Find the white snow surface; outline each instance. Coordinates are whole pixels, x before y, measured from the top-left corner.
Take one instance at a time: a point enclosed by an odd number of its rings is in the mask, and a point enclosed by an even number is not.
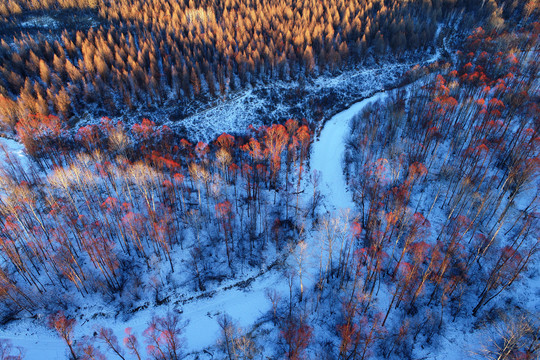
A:
[[[23,145],[20,143],[14,140],[6,138],[0,138],[0,161],[3,166],[8,165],[10,161],[19,161],[23,165],[28,164],[28,159]]]
[[[55,29],[59,28],[60,24],[56,20],[49,16],[43,15],[41,16],[34,16],[29,18],[25,21],[19,25],[23,28],[30,28],[37,27],[35,28]]]
[[[351,119],[357,114],[368,104],[384,98],[387,93],[381,92],[354,104],[350,107],[332,117],[324,126],[318,138],[312,146],[311,160],[311,170],[316,171],[320,173],[320,185],[323,193],[326,199],[326,205],[331,207],[327,210],[335,211],[341,209],[354,209],[354,204],[352,198],[348,190],[347,183],[343,171],[343,159],[345,148],[344,140],[349,130],[349,124]]]

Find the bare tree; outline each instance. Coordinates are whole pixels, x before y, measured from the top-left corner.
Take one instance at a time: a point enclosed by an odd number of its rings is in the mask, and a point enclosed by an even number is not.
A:
[[[486,323],[486,340],[479,350],[472,351],[472,355],[480,359],[498,360],[511,359],[524,359],[528,360],[537,359],[540,355],[540,318],[537,314],[533,314],[524,312],[512,313],[504,313],[501,311],[497,313],[498,318],[494,320],[494,323]]]

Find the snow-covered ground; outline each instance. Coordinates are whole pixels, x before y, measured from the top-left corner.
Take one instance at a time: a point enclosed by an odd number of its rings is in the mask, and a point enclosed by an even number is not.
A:
[[[24,166],[26,166],[28,162],[24,147],[22,144],[15,140],[1,137],[0,140],[0,161],[4,166],[9,164],[10,161],[19,161]]]
[[[346,110],[339,113],[332,117],[324,126],[317,140],[313,143],[310,161],[311,171],[316,171],[320,173],[320,187],[326,199],[326,204],[330,211],[336,211],[342,209],[351,209],[355,207],[351,196],[347,188],[347,183],[343,171],[343,164],[342,164],[345,148],[344,140],[349,130],[349,121],[357,114],[368,104],[384,98],[386,94],[381,92],[354,104]]]
[[[323,75],[301,86],[297,81],[277,81],[268,86],[246,90],[228,100],[219,100],[212,106],[205,110],[199,111],[181,120],[167,122],[168,126],[175,130],[184,130],[189,138],[209,142],[224,132],[229,133],[244,132],[250,124],[256,127],[267,121],[276,122],[292,118],[313,120],[313,111],[317,106],[310,105],[310,101],[315,103],[330,95],[331,106],[341,108],[358,100],[369,96],[375,92],[381,91],[394,85],[400,80],[404,73],[420,62],[414,61],[409,61],[401,63],[388,63],[345,71],[337,76]],[[299,100],[293,104],[288,100],[295,88],[300,92]],[[439,58],[441,52],[437,52],[419,63],[430,63]],[[161,124],[160,117],[150,118]],[[328,114],[334,111],[329,109]]]
[[[40,16],[34,16],[30,17],[23,22],[20,23],[20,27],[25,28],[37,28],[52,29],[56,29],[60,27],[60,23],[51,17],[46,15]]]
[[[137,311],[129,320],[115,319],[111,316],[114,311],[110,309],[92,309],[93,313],[87,313],[84,319],[77,319],[75,338],[79,338],[84,335],[91,335],[93,331],[102,326],[112,328],[120,339],[124,336],[124,329],[130,326],[135,334],[140,336],[153,315],[162,315],[169,311],[180,312],[182,320],[188,323],[183,333],[186,342],[185,353],[196,353],[215,344],[220,334],[217,318],[221,314],[229,314],[242,328],[247,328],[255,323],[262,315],[270,310],[271,304],[265,294],[266,289],[274,289],[284,296],[290,291],[280,272],[272,270],[259,275],[245,290],[235,287],[225,290],[226,284],[209,297],[192,300],[183,305],[170,301],[169,304]],[[348,192],[341,162],[345,148],[344,139],[349,127],[350,119],[370,103],[384,97],[385,93],[378,93],[333,116],[325,125],[320,135],[312,146],[310,161],[310,169],[319,172],[321,176],[321,190],[325,199],[326,209],[333,213],[354,206],[351,196]],[[66,347],[53,331],[34,325],[30,320],[13,322],[0,330],[0,339],[10,339],[14,346],[25,348],[25,359],[31,360],[52,359],[62,359],[66,353]],[[26,161],[22,145],[12,140],[2,139],[2,144],[8,147],[9,152]],[[317,261],[312,261],[307,269],[306,285],[311,283],[309,274],[314,275],[318,272]],[[312,232],[307,240],[311,245],[316,246],[316,234]],[[105,313],[96,317],[92,320],[92,314]]]

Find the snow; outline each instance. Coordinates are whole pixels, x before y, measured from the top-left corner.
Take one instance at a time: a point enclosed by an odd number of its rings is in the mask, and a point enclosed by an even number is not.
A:
[[[490,340],[490,333],[495,325],[491,324],[487,326],[482,324],[482,315],[476,317],[459,315],[455,319],[445,314],[442,331],[433,337],[433,342],[426,346],[424,339],[418,339],[413,353],[415,358],[425,358],[442,360],[447,359],[455,360],[469,358],[480,351],[482,344],[487,344]],[[496,299],[486,307],[486,310],[493,308],[506,310],[513,306],[517,309],[527,311],[531,314],[538,314],[540,310],[540,279],[537,275],[540,262],[538,258],[530,263],[529,270]],[[516,198],[510,211],[515,213],[507,217],[511,219],[521,216],[520,212],[529,206],[531,199],[536,199],[538,188],[538,179],[537,177],[524,187]],[[447,212],[440,206],[442,201],[440,197],[428,219],[432,225],[432,230],[436,228],[440,229],[447,221]],[[438,156],[434,159],[429,178],[434,174],[438,174],[443,163],[443,159],[450,150],[449,144],[443,142],[439,147]],[[433,200],[438,183],[434,176],[433,182],[428,181],[425,187],[412,194],[414,205],[419,199],[426,198],[424,193],[430,193]],[[387,308],[388,298],[392,296],[388,291],[390,287],[382,286],[383,293],[377,296],[378,307],[383,309]],[[330,171],[333,165],[327,165],[328,160],[323,153],[318,161],[331,174],[337,171],[337,167]],[[427,214],[432,202],[420,202],[418,206],[419,212]],[[332,152],[342,157],[342,150],[337,150],[341,145],[333,141],[329,143],[332,148]],[[407,97],[411,95],[411,84],[401,89],[406,90]],[[393,319],[391,311],[387,327],[399,319]],[[346,129],[334,130],[341,136],[346,133]],[[335,175],[333,180],[326,181],[336,183],[342,180]],[[506,224],[500,234],[504,233],[510,227]],[[342,194],[335,200],[341,204]],[[473,297],[466,300],[474,302],[478,300]],[[504,235],[500,235],[500,241],[505,242]]]
[[[436,51],[435,51],[434,55],[426,62],[431,63],[436,61],[440,58],[441,54],[441,51],[439,47],[437,46],[435,46]],[[438,40],[443,26],[442,24],[439,24],[437,29],[435,35],[434,34],[435,44]],[[443,39],[443,47],[444,45],[444,40],[446,39]]]
[[[270,303],[266,298],[264,292],[267,287],[273,287],[278,285],[278,278],[274,276],[258,281],[253,288],[245,290],[236,289],[223,292],[216,296],[205,300],[201,302],[194,302],[183,308],[183,318],[190,318],[190,323],[185,331],[189,348],[194,351],[203,349],[214,345],[220,335],[220,329],[217,322],[219,315],[223,314],[227,314],[243,328],[246,328],[250,326],[269,309]]]
[[[348,133],[350,120],[364,108],[368,104],[383,99],[386,95],[383,91],[368,98],[356,103],[347,109],[333,116],[324,126],[318,138],[312,146],[311,165],[311,170],[319,172],[321,176],[320,183],[325,197],[329,205],[333,211],[341,209],[351,209],[355,207],[351,196],[347,188],[347,183],[343,171],[343,159],[345,148],[345,137]]]
[[[23,145],[20,143],[14,140],[6,138],[0,138],[0,161],[3,166],[8,165],[10,161],[20,161],[23,166],[26,166],[28,163],[28,159]]]
[[[270,302],[266,299],[265,290],[270,287],[284,293],[286,287],[278,272],[272,272],[259,278],[250,286],[246,289],[232,289],[219,291],[213,296],[200,299],[195,299],[185,305],[171,304],[143,310],[136,313],[133,317],[126,321],[119,319],[104,319],[77,321],[74,339],[78,339],[84,335],[90,335],[100,327],[110,327],[121,342],[125,334],[124,329],[128,327],[132,328],[132,333],[137,336],[140,344],[144,346],[144,341],[141,336],[152,316],[162,316],[169,311],[180,313],[181,320],[188,323],[183,331],[182,336],[185,340],[184,354],[195,353],[215,345],[220,335],[220,330],[217,321],[221,314],[228,314],[241,328],[248,328],[270,308]],[[0,339],[9,339],[15,347],[19,346],[25,349],[25,359],[30,360],[53,359],[63,359],[67,349],[65,345],[53,331],[31,325],[27,322],[18,322],[18,324],[12,323],[0,330]]]
[[[278,271],[268,271],[257,277],[252,284],[243,289],[232,287],[228,283],[213,291],[209,291],[209,296],[204,296],[204,293],[190,293],[194,296],[189,300],[174,299],[165,305],[147,308],[136,312],[128,318],[121,316],[116,318],[112,317],[117,310],[110,308],[92,308],[92,299],[88,300],[89,307],[92,311],[83,310],[85,320],[77,319],[73,339],[80,339],[83,335],[90,336],[101,327],[112,328],[120,343],[125,335],[124,330],[129,327],[138,338],[139,344],[144,347],[143,331],[147,328],[150,320],[153,316],[163,316],[168,312],[175,312],[180,314],[181,321],[186,324],[181,336],[185,341],[183,349],[183,353],[194,355],[215,345],[220,335],[220,329],[217,321],[220,315],[227,314],[242,328],[249,328],[266,312],[270,309],[270,303],[265,294],[267,288],[275,289],[282,294],[289,290]],[[9,339],[14,347],[20,347],[25,349],[25,359],[29,360],[54,359],[62,359],[66,357],[67,349],[64,343],[53,331],[24,320],[10,323],[4,328],[0,330],[0,339]],[[100,349],[107,355],[106,349]]]
[[[49,16],[44,15],[42,16],[33,16],[29,18],[25,21],[21,23],[20,24],[21,27],[26,28],[36,28],[55,29],[59,28],[60,25],[56,20]]]
[[[58,337],[57,335],[51,332],[45,332],[41,329],[37,328],[32,331],[27,327],[25,332],[22,328],[16,334],[13,330],[9,331],[6,329],[0,331],[0,339],[9,339],[14,347],[20,347],[24,356],[24,359],[32,360],[53,359],[62,359],[66,358],[67,352],[67,348]]]
[[[235,289],[218,292],[215,296],[195,300],[183,306],[174,304],[143,311],[126,322],[118,321],[113,323],[107,322],[99,322],[95,325],[112,327],[119,339],[123,334],[124,328],[131,327],[134,333],[140,337],[152,315],[163,315],[169,311],[179,312],[182,320],[187,323],[182,335],[186,342],[185,353],[196,352],[214,345],[221,334],[217,321],[220,314],[228,314],[243,327],[249,326],[269,308],[269,304],[264,295],[264,291],[267,286],[274,286],[278,280],[274,275],[257,282],[253,288],[245,290]]]
[[[197,298],[197,292],[185,305],[180,305],[181,300],[176,301],[172,300],[166,305],[139,310],[128,319],[110,317],[116,311],[112,309],[93,309],[85,315],[85,320],[78,320],[76,327],[74,338],[78,339],[84,335],[90,335],[101,326],[111,327],[120,341],[124,336],[124,328],[131,327],[134,334],[139,337],[139,342],[143,344],[142,333],[153,315],[163,315],[170,310],[181,314],[181,319],[187,323],[182,335],[185,339],[185,353],[195,354],[216,344],[220,331],[217,321],[220,314],[227,314],[243,328],[249,328],[263,315],[270,310],[271,305],[265,294],[266,289],[275,289],[283,298],[288,297],[289,288],[279,270],[271,270],[259,276],[245,289],[233,288],[224,289],[228,284],[212,291],[210,296]],[[325,200],[326,210],[333,216],[339,215],[348,217],[347,209],[353,209],[354,205],[343,172],[342,160],[345,149],[345,137],[348,133],[350,120],[367,105],[388,96],[382,91],[354,104],[347,109],[335,115],[325,123],[319,136],[312,146],[310,161],[310,170],[319,172],[321,176],[320,189]],[[10,339],[14,346],[25,348],[25,359],[59,359],[65,357],[67,349],[62,340],[52,331],[35,325],[27,321],[17,321],[0,330],[0,338]],[[314,285],[318,276],[318,256],[326,256],[317,253],[319,232],[311,231],[307,236],[308,252],[305,264],[304,285],[307,289]],[[2,143],[8,149],[8,153],[13,154],[23,162],[27,161],[23,146],[14,140],[2,139]],[[224,122],[233,127],[228,130],[238,129],[239,124],[231,120],[237,114],[230,106],[235,106],[230,103],[224,109],[218,108],[208,111],[209,117],[215,117],[214,111],[231,112],[231,118]],[[377,71],[365,71],[362,76],[376,77]],[[99,313],[105,313],[105,318],[91,316]],[[246,98],[242,96],[234,100],[242,102]],[[203,128],[205,132],[211,133],[212,128]],[[295,280],[295,286],[299,286],[299,281]]]
[[[355,68],[343,71],[338,75],[323,74],[302,84],[295,80],[283,81],[274,81],[268,85],[258,85],[253,88],[240,91],[228,98],[216,99],[204,109],[194,110],[192,114],[178,121],[166,121],[166,125],[175,131],[184,130],[190,140],[210,142],[224,132],[233,134],[238,133],[243,133],[250,124],[256,127],[263,125],[263,119],[269,120],[273,122],[285,120],[292,117],[299,119],[306,118],[313,120],[313,104],[329,94],[339,94],[334,105],[341,105],[354,102],[361,98],[366,98],[376,92],[393,87],[407,71],[417,64],[428,64],[437,61],[441,55],[440,49],[435,45],[435,54],[423,57],[419,56],[402,62],[390,61],[369,65],[362,64]],[[166,114],[147,114],[149,118],[157,123],[161,123]],[[290,101],[289,97],[294,95],[293,88],[301,94],[297,103]],[[441,32],[442,26],[440,24],[437,35]]]

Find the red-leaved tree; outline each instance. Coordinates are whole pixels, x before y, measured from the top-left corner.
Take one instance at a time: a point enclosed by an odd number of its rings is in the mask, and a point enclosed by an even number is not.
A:
[[[313,328],[306,323],[306,319],[301,317],[302,318],[292,318],[286,321],[283,328],[280,333],[281,336],[285,341],[287,345],[287,358],[291,360],[296,360],[304,358],[304,352],[311,340]]]

